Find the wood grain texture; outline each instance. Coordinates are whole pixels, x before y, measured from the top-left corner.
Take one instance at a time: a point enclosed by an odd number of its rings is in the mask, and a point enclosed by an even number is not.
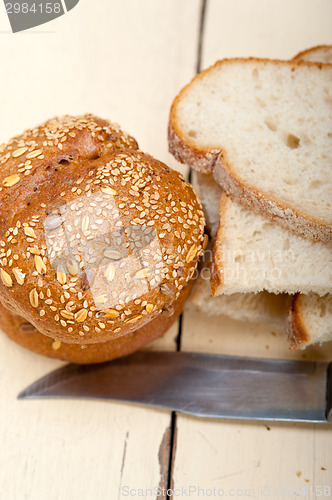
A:
[[[173,487],[181,489],[191,486],[209,489],[224,489],[224,496],[264,498],[261,488],[271,488],[265,491],[265,498],[316,498],[315,486],[331,487],[332,455],[332,434],[329,426],[322,425],[254,422],[200,419],[178,414],[177,423],[176,451],[173,474]],[[202,70],[223,57],[248,56],[279,58],[291,58],[300,50],[313,45],[332,42],[332,4],[327,0],[320,0],[316,2],[297,0],[290,2],[283,0],[268,2],[261,0],[250,1],[242,0],[208,0],[204,30],[202,61]],[[293,353],[289,351],[285,335],[262,325],[250,325],[230,320],[225,317],[207,317],[195,311],[192,305],[185,310],[182,327],[182,350],[275,358],[332,360],[332,343]],[[284,488],[298,488],[299,495]],[[198,492],[193,490],[192,498],[199,498]]]
[[[317,426],[282,423],[265,423],[207,420],[201,420],[190,417],[178,418],[177,451],[174,474],[174,488],[187,488],[191,485],[205,489],[224,489],[224,497],[228,496],[256,498],[265,498],[260,492],[262,488],[270,490],[270,494],[264,496],[268,498],[318,498],[310,494],[310,487],[330,485],[331,460],[329,450],[330,436],[331,432],[328,426]],[[296,495],[295,489],[305,488],[304,495]],[[287,494],[287,488],[295,491]]]
[[[186,169],[178,165],[168,152],[167,137],[167,122],[171,100],[181,86],[193,76],[195,70],[200,1],[124,0],[120,2],[82,0],[71,12],[47,25],[19,34],[1,33],[2,41],[0,49],[2,63],[1,104],[0,142],[54,115],[91,112],[118,122],[137,139],[141,148],[184,173]],[[17,393],[30,383],[61,365],[57,362],[32,354],[0,334],[0,498],[7,500],[60,500],[122,499],[122,487],[143,488],[167,485],[171,416],[170,412],[123,404],[87,401],[16,401]],[[146,349],[175,349],[178,326],[174,325],[165,336]],[[5,16],[0,19],[0,30],[9,30]]]

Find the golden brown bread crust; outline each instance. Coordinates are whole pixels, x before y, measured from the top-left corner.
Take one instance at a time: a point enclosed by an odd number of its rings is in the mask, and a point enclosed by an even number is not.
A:
[[[187,165],[202,173],[212,173],[222,151],[220,148],[213,147],[207,148],[200,148],[196,146],[194,137],[193,140],[183,134],[177,118],[177,108],[182,98],[190,88],[193,82],[204,78],[206,74],[213,70],[214,68],[230,62],[244,62],[248,61],[266,63],[273,62],[277,64],[286,65],[292,64],[294,67],[303,65],[306,66],[314,66],[319,68],[325,65],[327,65],[319,62],[305,61],[298,59],[299,53],[292,61],[286,61],[274,59],[267,59],[250,57],[248,58],[241,58],[223,59],[218,61],[213,65],[200,72],[181,90],[172,103],[169,117],[168,130],[168,142],[169,150],[178,161]]]
[[[300,310],[300,306],[301,294],[298,293],[293,296],[290,307],[288,313],[287,323],[286,327],[286,331],[291,351],[293,351],[304,344],[306,344],[311,341],[311,336],[305,327],[301,318]]]
[[[213,171],[213,167],[219,155],[219,150],[200,149],[196,148],[193,144],[187,143],[180,131],[172,126],[172,119],[170,118],[168,129],[168,138],[169,150],[178,161],[191,167],[202,173],[207,174],[211,173]],[[172,118],[173,108],[175,109],[177,99],[181,96],[181,92],[172,104],[171,113]]]
[[[177,120],[177,107],[182,97],[189,89],[193,82],[202,78],[215,66],[223,62],[218,60],[214,65],[198,73],[180,92],[175,98],[171,107],[168,126],[168,143],[169,151],[178,161],[187,165],[202,173],[212,173],[216,161],[219,155],[220,151],[219,149],[209,148],[197,148],[195,145],[195,139],[191,140],[182,133]]]
[[[217,261],[222,263],[222,247],[216,243],[219,241],[223,241],[224,223],[226,219],[225,211],[227,206],[227,194],[223,192],[221,195],[219,203],[219,224],[216,236],[214,240],[212,248],[211,271],[211,275],[210,279],[211,285],[211,293],[213,297],[216,295],[217,291],[224,281],[224,277],[222,272],[219,270],[223,268],[217,265]]]
[[[121,337],[101,343],[84,345],[68,344],[53,339],[40,333],[33,325],[20,316],[13,314],[0,304],[1,329],[11,340],[35,353],[43,355],[48,357],[79,364],[88,364],[105,362],[123,356],[128,355],[163,335],[176,320],[181,313],[192,288],[193,280],[191,280],[184,288],[181,292],[179,297],[174,303],[174,311],[172,315],[166,316],[162,314],[144,326],[135,331]]]
[[[331,45],[319,45],[307,49],[300,52],[291,60],[295,60],[294,61],[302,60],[306,61],[307,60],[307,56],[309,56],[318,52],[322,53],[325,52],[330,52],[332,47]],[[321,61],[319,62],[323,62],[325,61]]]
[[[138,150],[136,141],[105,121],[88,115],[80,118],[67,117],[51,121],[16,138],[3,148],[4,161],[0,177],[0,299],[4,306],[23,317],[45,335],[65,342],[84,345],[112,340],[140,328],[159,315],[162,310],[170,308],[194,273],[198,257],[202,252],[204,218],[200,204],[192,188],[178,172]],[[26,159],[29,154],[28,171]]]
[[[235,174],[228,160],[226,151],[214,148],[198,148],[194,139],[191,139],[183,134],[177,118],[177,107],[182,97],[188,90],[193,82],[202,78],[215,67],[231,62],[258,61],[262,63],[271,62],[282,65],[292,64],[295,68],[302,65],[307,66],[314,66],[320,68],[327,65],[317,62],[303,61],[299,59],[287,61],[251,58],[237,58],[218,61],[213,65],[195,76],[191,82],[183,88],[173,102],[170,113],[168,132],[169,150],[177,160],[203,173],[212,173],[216,181],[228,193],[238,199],[244,204],[257,212],[270,217],[301,236],[317,241],[328,243],[332,241],[332,227],[306,214],[302,214],[289,204],[283,203],[243,181]]]
[[[45,196],[50,196],[52,200],[60,193],[65,182],[74,184],[79,177],[81,167],[87,169],[90,162],[96,161],[101,157],[100,164],[107,159],[107,153],[112,150],[127,149],[138,150],[138,145],[135,139],[122,131],[118,125],[92,115],[86,115],[77,117],[66,116],[49,120],[39,126],[11,139],[8,143],[0,145],[0,229],[11,223],[13,215],[17,212],[26,210],[28,202],[30,211],[39,207],[41,202],[49,200]]]
[[[317,241],[328,243],[332,241],[332,227],[324,224],[307,215],[304,216],[295,209],[280,202],[275,198],[262,191],[258,191],[255,187],[250,185],[239,178],[233,171],[225,152],[221,152],[218,157],[213,170],[213,175],[217,183],[222,186],[225,191],[250,209],[256,212],[275,220],[286,228],[291,229],[298,235]]]

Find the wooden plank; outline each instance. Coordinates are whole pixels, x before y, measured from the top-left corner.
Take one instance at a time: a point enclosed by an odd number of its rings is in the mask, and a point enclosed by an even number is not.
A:
[[[205,30],[205,36],[203,44],[202,70],[221,58],[228,57],[260,57],[288,59],[294,57],[298,52],[310,47],[323,44],[331,44],[331,33],[332,3],[328,0],[267,0],[234,0],[230,2],[226,0],[208,0],[207,7]]]
[[[2,119],[0,125],[0,137],[3,142],[28,127],[33,126],[54,115],[75,114],[90,112],[117,122],[137,139],[141,148],[182,172],[187,172],[168,152],[167,127],[170,104],[178,90],[194,75],[195,70],[200,0],[186,0],[180,4],[174,0],[165,3],[160,0],[110,2],[106,0],[98,0],[98,2],[81,2],[69,13],[35,30],[6,36],[6,49],[2,55],[2,74],[7,76],[1,79],[2,105]]]
[[[224,316],[214,316],[208,317],[202,313],[195,310],[194,304],[187,304],[184,315],[182,332],[181,349],[186,351],[209,352],[221,353],[229,355],[250,356],[256,357],[325,361],[329,361],[332,357],[332,342],[325,343],[323,348],[318,345],[311,346],[305,350],[298,350],[292,353],[289,349],[289,345],[285,333],[281,330],[265,325],[253,324],[236,321]]]
[[[178,489],[192,487],[224,489],[224,496],[279,497],[311,499],[318,496],[315,486],[331,487],[332,456],[330,452],[332,445],[332,434],[328,426],[307,424],[250,422],[231,420],[221,421],[195,418],[177,414],[176,453],[173,474],[173,487]],[[332,4],[327,0],[309,1],[295,0],[290,1],[240,0],[208,0],[204,30],[202,68],[206,67],[223,57],[246,56],[289,58],[305,48],[319,44],[332,43],[331,19],[332,15]],[[247,325],[223,317],[211,318],[196,312],[190,304],[184,314],[181,345],[183,350],[253,356],[304,359],[331,360],[332,354],[332,343],[291,354],[284,335],[262,325]],[[298,496],[295,491],[288,491],[287,487],[299,489]],[[198,491],[193,490],[192,497],[197,499]],[[271,488],[262,493],[259,488]]]
[[[16,35],[2,33],[7,46],[2,53],[1,103],[2,117],[0,125],[0,135],[4,141],[13,135],[54,115],[89,112],[117,121],[139,141],[141,148],[174,167],[180,167],[167,151],[167,122],[170,103],[179,88],[194,75],[200,1],[126,0],[111,2],[107,0],[82,2],[69,13],[47,25]],[[45,498],[52,500],[83,499],[116,499],[121,497],[123,487],[142,488],[167,485],[171,418],[170,412],[122,404],[85,401],[17,401],[18,392],[39,377],[58,367],[61,363],[37,356],[19,347],[1,335],[0,340],[0,492],[1,498],[15,500]],[[176,324],[165,336],[149,348],[175,349]],[[2,17],[0,30],[9,30]]]
[[[326,426],[299,425],[287,423],[262,423],[208,420],[202,420],[189,417],[178,417],[177,450],[174,472],[174,481],[173,488],[187,488],[191,485],[202,490],[217,488],[224,491],[223,497],[278,498],[318,498],[314,491],[317,486],[325,488],[331,487],[330,427]],[[262,489],[269,493],[262,494]],[[193,499],[199,497],[192,494]]]

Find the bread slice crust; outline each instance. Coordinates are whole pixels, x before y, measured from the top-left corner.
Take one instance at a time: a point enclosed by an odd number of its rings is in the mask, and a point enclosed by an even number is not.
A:
[[[211,292],[213,296],[224,294],[258,292],[266,290],[272,293],[287,293],[294,294],[300,292],[307,294],[314,291],[320,297],[330,292],[332,275],[331,261],[332,257],[332,246],[306,239],[292,233],[264,216],[257,214],[223,192],[220,198],[219,207],[219,226],[212,250]]]
[[[332,63],[332,45],[318,45],[299,52],[292,60],[295,61],[301,60],[306,61],[318,61],[324,63]]]
[[[328,66],[332,68],[332,64],[325,64],[318,62],[304,61],[299,59],[287,61],[252,58],[236,58],[217,61],[214,65],[200,73],[185,87],[181,91],[175,99],[171,107],[168,130],[169,149],[176,159],[203,173],[213,173],[214,177],[227,193],[237,198],[244,204],[252,209],[277,221],[301,236],[326,243],[332,241],[332,226],[327,222],[313,216],[285,201],[279,200],[263,191],[255,188],[235,173],[227,157],[226,149],[212,147],[208,148],[200,146],[183,131],[179,123],[178,112],[179,104],[184,96],[189,92],[193,83],[204,78],[206,74],[225,64],[246,63],[274,64],[278,66],[289,65],[293,71],[300,66],[320,68]]]
[[[312,217],[307,214],[303,214],[298,210],[285,203],[281,202],[271,195],[257,189],[238,177],[234,172],[227,158],[226,152],[220,152],[213,168],[213,175],[217,183],[230,195],[252,210],[276,221],[288,229],[290,229],[300,236],[317,241],[328,243],[332,241],[332,227]]]
[[[311,340],[311,336],[306,328],[301,316],[300,309],[301,294],[298,293],[293,296],[289,310],[288,314],[288,318],[286,326],[286,332],[288,339],[291,352],[292,351],[310,342]]]
[[[210,280],[212,297],[216,296],[218,290],[224,283],[224,276],[222,271],[222,267],[220,267],[215,263],[219,261],[221,262],[223,261],[222,252],[222,246],[218,244],[219,241],[223,241],[224,226],[226,219],[225,213],[227,209],[227,197],[223,193],[220,198],[219,205],[219,214],[220,214],[218,230],[212,246],[211,276]]]

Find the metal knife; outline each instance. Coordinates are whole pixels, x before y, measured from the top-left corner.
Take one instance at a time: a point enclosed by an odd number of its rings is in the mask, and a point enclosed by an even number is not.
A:
[[[127,357],[99,365],[68,365],[53,372],[40,379],[21,392],[18,397],[22,399],[45,398],[90,398],[123,401],[155,406],[203,417],[313,422],[332,422],[332,363],[294,361],[274,359],[244,358],[220,355],[180,352],[138,352]]]

